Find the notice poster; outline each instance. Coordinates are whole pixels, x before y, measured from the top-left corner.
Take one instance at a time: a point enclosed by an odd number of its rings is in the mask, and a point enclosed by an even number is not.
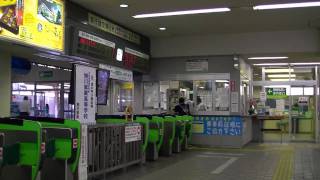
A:
[[[81,124],[90,124],[95,123],[96,103],[96,69],[94,68],[81,65],[76,65],[75,68],[76,77],[75,78],[75,90],[76,88],[75,95],[75,118],[81,122]]]
[[[53,50],[64,51],[64,0],[0,0],[0,37],[36,46]]]
[[[129,125],[125,126],[125,140],[126,144],[128,142],[140,141],[142,136],[142,129],[141,125],[137,124],[135,125]]]
[[[225,136],[241,136],[242,134],[243,128],[243,124],[242,117],[238,116],[197,116],[196,115],[195,120],[198,125],[203,124],[203,130],[200,131],[202,131],[204,135]]]

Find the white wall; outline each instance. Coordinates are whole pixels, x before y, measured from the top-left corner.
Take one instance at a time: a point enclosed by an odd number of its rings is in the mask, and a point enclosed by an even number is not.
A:
[[[304,52],[319,52],[320,48],[320,34],[318,30],[297,30],[295,31],[287,31],[265,32],[244,33],[238,34],[225,34],[213,35],[197,36],[179,37],[157,38],[151,39],[151,55],[156,58],[161,57],[197,56],[200,55],[221,55],[244,54],[274,53],[289,53],[293,52],[297,53]]]
[[[10,116],[10,112],[11,94],[11,57],[10,55],[3,52],[1,52],[0,57],[0,101],[1,99],[0,107],[0,117],[8,117]]]

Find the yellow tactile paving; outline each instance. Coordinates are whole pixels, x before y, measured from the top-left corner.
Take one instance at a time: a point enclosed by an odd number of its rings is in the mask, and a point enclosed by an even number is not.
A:
[[[278,164],[273,176],[272,180],[291,180],[293,175],[294,161],[294,152],[293,148],[287,148],[289,149],[280,150],[279,152],[280,156]]]

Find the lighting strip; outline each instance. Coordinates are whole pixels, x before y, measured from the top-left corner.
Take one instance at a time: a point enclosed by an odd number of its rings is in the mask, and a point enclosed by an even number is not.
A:
[[[269,79],[272,81],[278,82],[285,81],[295,81],[297,79]]]
[[[262,5],[254,6],[253,9],[256,10],[262,10],[275,9],[292,8],[309,7],[313,7],[320,6],[320,2],[304,2],[302,3],[294,3],[280,4],[276,4]]]
[[[307,63],[289,63],[292,65],[320,65],[320,62],[309,62]]]
[[[294,72],[294,69],[265,69],[264,72],[267,73],[285,73]]]
[[[291,78],[295,78],[296,76],[296,74],[290,74],[292,75],[286,74],[271,74],[267,76],[270,78],[289,78],[291,75]]]
[[[260,64],[252,64],[255,66],[287,66],[290,64],[286,63],[264,63]]]
[[[132,17],[135,18],[150,18],[157,17],[174,16],[183,15],[200,14],[216,13],[223,12],[227,12],[232,10],[229,8],[213,8],[211,9],[203,9],[193,10],[177,11],[167,12],[157,13],[143,14],[139,14]]]
[[[286,56],[281,56],[279,57],[251,57],[247,59],[252,60],[268,60],[283,59],[288,59],[288,57]]]

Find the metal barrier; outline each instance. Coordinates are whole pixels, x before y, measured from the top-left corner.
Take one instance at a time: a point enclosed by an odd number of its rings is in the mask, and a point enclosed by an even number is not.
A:
[[[142,134],[143,130],[141,125],[137,123],[128,123],[126,124],[103,124],[89,125],[88,128],[88,170],[88,179],[106,179],[106,174],[119,169],[125,168],[129,166],[135,164],[143,163],[142,149],[141,147],[143,142],[142,138]],[[133,133],[138,132],[138,136]]]

